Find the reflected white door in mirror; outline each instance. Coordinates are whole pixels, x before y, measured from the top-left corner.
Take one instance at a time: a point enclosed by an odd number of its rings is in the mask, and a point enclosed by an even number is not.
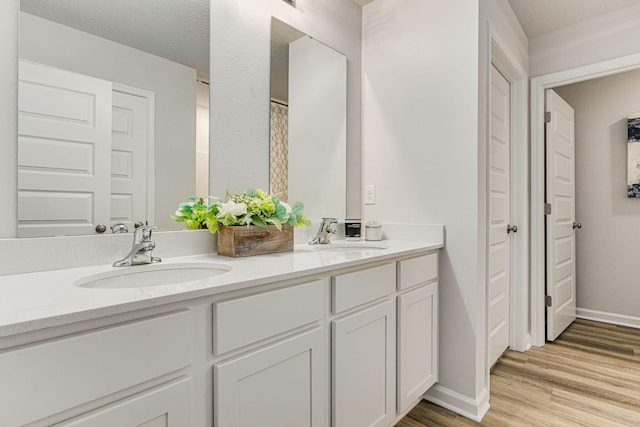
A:
[[[107,81],[35,63],[20,60],[19,85],[18,236],[25,237],[89,234],[96,233],[96,226],[121,222],[133,230],[133,222],[153,221],[153,201],[149,199],[150,172],[147,154],[152,154],[149,125],[152,115],[154,100],[153,93],[134,88],[129,88]]]

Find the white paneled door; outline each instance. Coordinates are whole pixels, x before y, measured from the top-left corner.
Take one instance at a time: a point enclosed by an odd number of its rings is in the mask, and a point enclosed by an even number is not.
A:
[[[547,113],[546,134],[546,250],[547,340],[553,341],[575,320],[576,316],[575,227],[575,161],[574,110],[554,90],[546,90],[546,109]]]
[[[510,328],[510,270],[511,234],[518,229],[510,223],[510,84],[498,70],[492,65],[491,74],[490,113],[489,180],[489,239],[488,262],[489,302],[489,366],[493,366],[498,359],[509,346]]]
[[[94,233],[96,224],[109,224],[110,151],[112,83],[105,81],[38,64],[20,61],[19,76],[18,196],[18,237],[86,234]]]
[[[139,221],[144,222],[149,216],[147,210],[147,188],[148,184],[147,153],[149,136],[148,126],[149,98],[114,90],[113,95],[111,157],[111,223],[121,222],[126,224],[131,231],[135,222]]]

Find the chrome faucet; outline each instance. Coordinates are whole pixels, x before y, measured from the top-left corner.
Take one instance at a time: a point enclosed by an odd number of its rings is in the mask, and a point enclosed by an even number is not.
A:
[[[156,229],[158,226],[149,226],[147,225],[136,228],[133,234],[133,244],[130,253],[124,257],[124,258],[113,263],[114,267],[130,266],[160,262],[160,258],[152,256],[152,252],[155,247],[155,243],[151,239],[152,230]]]
[[[323,244],[329,244],[331,235],[337,233],[335,226],[337,223],[337,218],[322,218],[321,224],[319,229],[316,235],[309,243],[310,245]]]

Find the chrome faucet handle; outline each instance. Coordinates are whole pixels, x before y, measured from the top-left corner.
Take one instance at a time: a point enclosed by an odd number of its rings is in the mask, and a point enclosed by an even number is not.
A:
[[[336,218],[322,218],[318,231],[316,235],[309,243],[310,245],[323,244],[330,244],[330,235],[338,233],[334,225],[338,222]]]
[[[335,231],[333,228],[333,224],[337,224],[337,222],[338,222],[336,218],[322,218],[321,225],[321,229],[326,231],[333,230],[334,233]]]
[[[143,242],[147,242],[151,241],[151,236],[152,230],[159,228],[156,226],[143,225],[139,227],[134,230],[134,242],[138,243]]]

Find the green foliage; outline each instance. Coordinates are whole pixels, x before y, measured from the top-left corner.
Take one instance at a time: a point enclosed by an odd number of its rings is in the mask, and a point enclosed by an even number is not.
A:
[[[247,189],[244,193],[236,194],[227,194],[227,202],[222,202],[218,197],[208,197],[213,203],[207,204],[203,198],[191,197],[180,203],[178,209],[171,217],[174,221],[185,223],[187,229],[207,228],[213,233],[217,232],[218,224],[231,226],[244,225],[254,225],[266,228],[269,223],[273,225],[280,231],[284,223],[296,227],[306,225],[311,225],[311,221],[303,214],[304,206],[301,202],[295,202],[292,207],[260,189]]]

